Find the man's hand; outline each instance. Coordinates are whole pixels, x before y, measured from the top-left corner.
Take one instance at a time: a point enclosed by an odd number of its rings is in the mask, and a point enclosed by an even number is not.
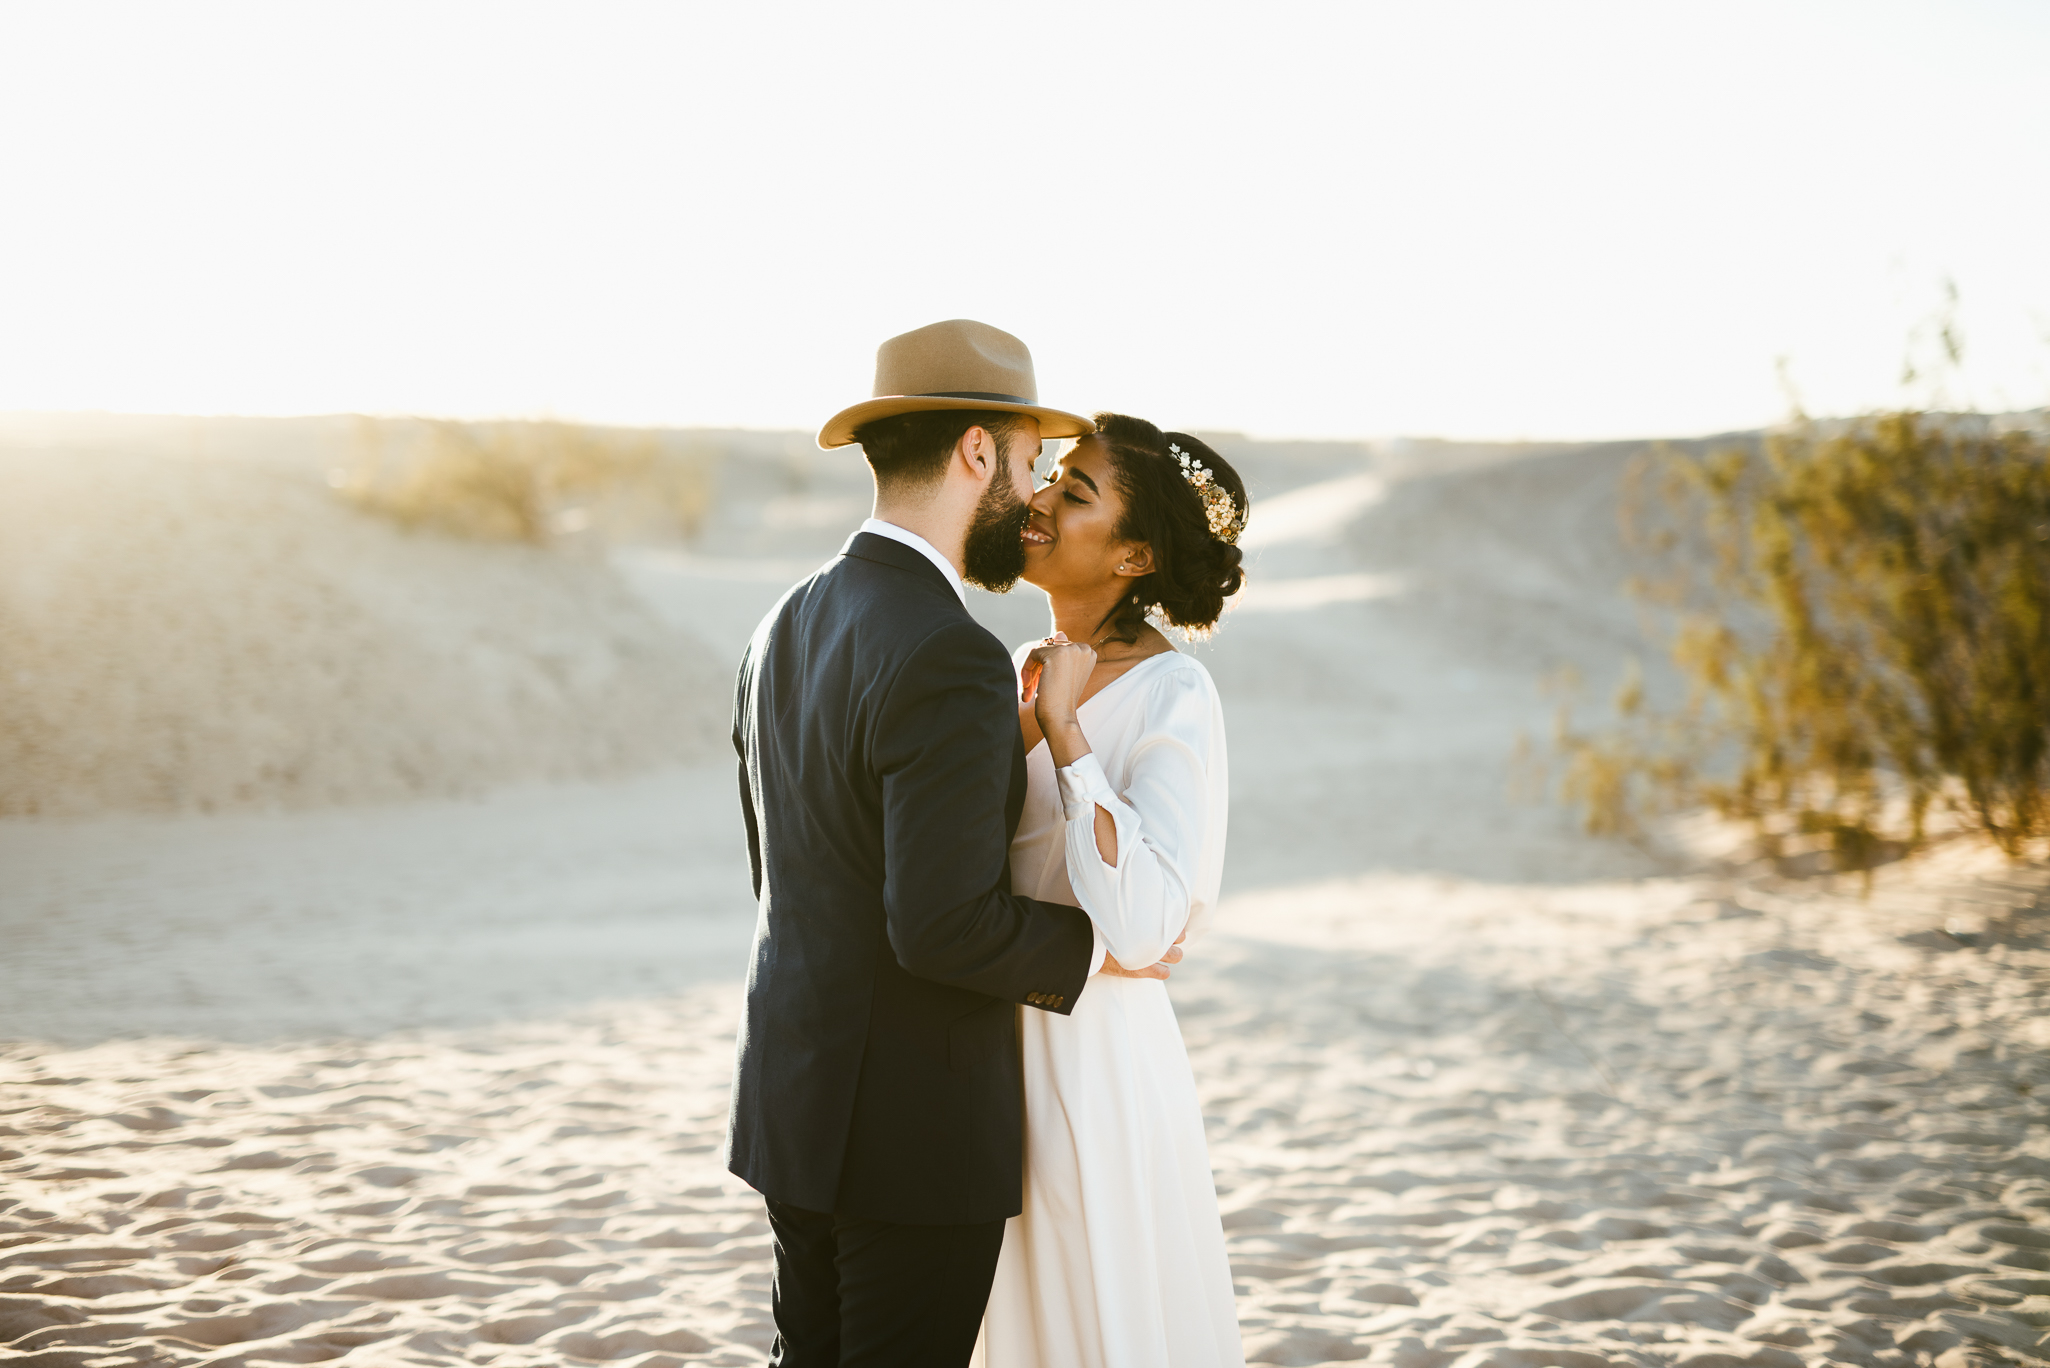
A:
[[[1167,980],[1170,976],[1168,966],[1178,963],[1185,957],[1181,945],[1186,935],[1185,931],[1155,964],[1135,969],[1125,967],[1114,957],[1107,954],[1100,972],[1106,975],[1141,979]]]

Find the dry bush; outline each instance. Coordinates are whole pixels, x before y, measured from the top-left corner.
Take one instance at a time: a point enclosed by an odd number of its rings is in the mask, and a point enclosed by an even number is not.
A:
[[[362,419],[359,423],[357,460],[330,475],[330,483],[353,504],[413,527],[425,527],[468,538],[541,544],[587,531],[618,536],[697,536],[712,501],[716,461],[705,448],[671,449],[655,433],[605,429],[552,422],[459,423],[450,421]]]
[[[1935,811],[2018,858],[2050,834],[2050,437],[1980,417],[1901,411],[1826,430],[1806,422],[1761,444],[1696,459],[1664,453],[1641,470],[1625,515],[1636,542],[1662,555],[1670,573],[1651,596],[1675,613],[1674,659],[1691,688],[1685,707],[1661,714],[1645,707],[1641,687],[1625,685],[1619,727],[1604,736],[1577,735],[1561,718],[1568,798],[1584,808],[1591,832],[1629,833],[1645,813],[1704,801],[1751,826],[1770,855],[1805,842],[1828,849],[1838,869],[1859,869],[1924,843]]]

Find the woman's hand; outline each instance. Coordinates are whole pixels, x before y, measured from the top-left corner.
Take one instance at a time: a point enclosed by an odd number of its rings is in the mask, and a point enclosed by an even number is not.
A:
[[[1077,710],[1097,661],[1095,651],[1087,645],[1071,642],[1058,632],[1030,652],[1020,674],[1026,700],[1033,703],[1035,719],[1056,767],[1064,769],[1091,753],[1091,747],[1078,721]],[[1099,852],[1105,861],[1114,866],[1118,858],[1115,822],[1100,804],[1095,808],[1094,830]]]
[[[1025,699],[1033,704],[1035,719],[1057,767],[1066,768],[1091,751],[1077,719],[1077,709],[1097,660],[1094,650],[1085,644],[1070,642],[1058,632],[1030,652],[1020,673]]]
[[[1074,723],[1078,706],[1096,663],[1096,652],[1087,645],[1070,641],[1062,634],[1057,633],[1030,651],[1021,670],[1022,700],[1034,704],[1035,716],[1043,733],[1051,737],[1057,729]]]

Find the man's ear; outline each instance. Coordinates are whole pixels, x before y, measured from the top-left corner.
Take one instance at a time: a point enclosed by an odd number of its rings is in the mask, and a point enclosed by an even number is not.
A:
[[[1149,542],[1129,543],[1121,549],[1121,562],[1115,573],[1137,578],[1153,573],[1155,567],[1153,552]]]
[[[962,461],[968,473],[980,483],[986,483],[998,468],[1000,455],[997,443],[992,435],[981,426],[973,426],[963,433],[956,446],[956,458]]]

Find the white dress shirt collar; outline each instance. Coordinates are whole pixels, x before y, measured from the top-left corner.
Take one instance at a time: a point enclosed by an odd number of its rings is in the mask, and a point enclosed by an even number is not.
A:
[[[960,574],[951,562],[922,537],[896,525],[871,517],[863,521],[858,530],[887,538],[916,550],[939,568],[962,602],[966,606],[965,586]]]

